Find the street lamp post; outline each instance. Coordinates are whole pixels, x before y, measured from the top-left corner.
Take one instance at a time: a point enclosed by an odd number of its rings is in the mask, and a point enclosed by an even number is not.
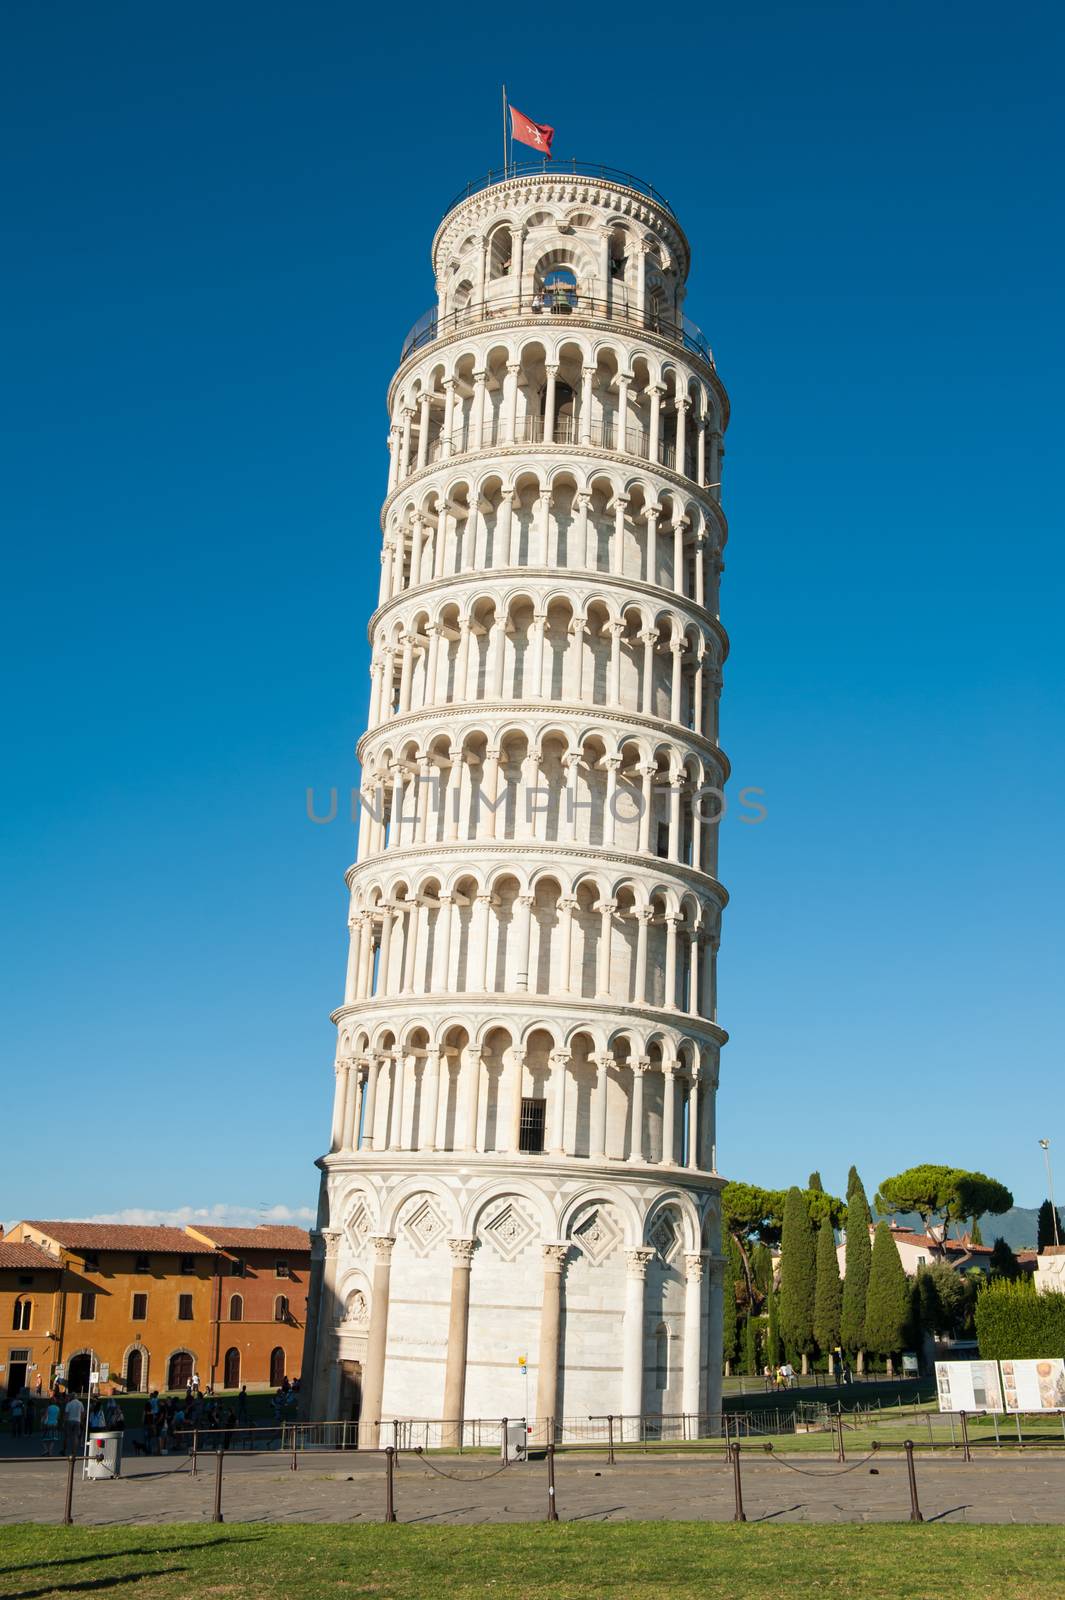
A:
[[[1039,1144],[1044,1153],[1047,1172],[1048,1192],[1051,1208],[1053,1234],[1055,1246],[1060,1246],[1060,1242],[1058,1216],[1055,1203],[1050,1152],[1050,1139],[1039,1139]]]

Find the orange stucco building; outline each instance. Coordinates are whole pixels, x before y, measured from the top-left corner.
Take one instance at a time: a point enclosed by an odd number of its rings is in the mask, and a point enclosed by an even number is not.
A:
[[[34,1251],[34,1268],[12,1266],[7,1278],[49,1273],[54,1285],[47,1329],[17,1330],[51,1335],[35,1344],[18,1343],[46,1389],[60,1375],[75,1389],[84,1389],[90,1368],[108,1366],[105,1393],[181,1389],[192,1379],[215,1388],[279,1384],[283,1375],[295,1376],[300,1370],[309,1263],[309,1238],[300,1228],[267,1228],[208,1230],[33,1220],[18,1223],[0,1245],[0,1252]],[[6,1326],[14,1331],[16,1294],[12,1292],[10,1309],[0,1308]],[[31,1322],[39,1317],[36,1303],[30,1314]]]
[[[39,1381],[43,1390],[49,1386],[55,1350],[55,1331],[61,1316],[61,1266],[51,1255],[31,1244],[0,1241],[0,1394],[17,1395],[26,1387],[35,1392]]]
[[[187,1232],[214,1247],[218,1268],[214,1317],[215,1345],[213,1354],[218,1385],[228,1388],[266,1383],[276,1388],[286,1374],[292,1379],[301,1372],[310,1261],[308,1233],[295,1227],[265,1225],[253,1228],[189,1228]]]

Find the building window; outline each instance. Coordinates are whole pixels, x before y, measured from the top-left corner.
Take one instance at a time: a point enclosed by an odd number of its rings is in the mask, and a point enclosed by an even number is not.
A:
[[[275,1263],[275,1278],[290,1278],[289,1264],[287,1259],[278,1259]]]
[[[225,1352],[223,1372],[223,1387],[227,1389],[236,1389],[240,1387],[240,1351],[235,1347],[231,1347]]]
[[[276,1296],[274,1303],[274,1320],[277,1322],[287,1322],[289,1318],[289,1304],[286,1296]]]
[[[148,1297],[146,1293],[134,1293],[132,1297],[132,1321],[144,1321],[147,1317]]]
[[[94,1252],[88,1252],[83,1255],[83,1267],[86,1272],[99,1272],[99,1260],[98,1253]]]
[[[81,1293],[79,1315],[81,1321],[95,1320],[96,1294],[92,1292]]]
[[[12,1327],[14,1331],[30,1331],[32,1315],[32,1299],[25,1297],[20,1297],[14,1302]]]
[[[193,1297],[188,1294],[179,1295],[178,1308],[178,1320],[189,1321],[193,1320]]]
[[[243,1301],[242,1296],[238,1294],[231,1295],[229,1306],[229,1317],[232,1322],[241,1322],[243,1319]]]
[[[237,1277],[241,1277],[245,1276],[245,1262],[240,1258],[232,1258],[230,1262],[230,1275]]]
[[[191,1255],[183,1255],[180,1260],[180,1270],[183,1275],[192,1275],[195,1270],[195,1258]]]
[[[285,1375],[285,1351],[280,1347],[276,1347],[271,1351],[269,1371],[269,1382],[272,1387],[279,1387],[283,1382]]]
[[[523,1098],[521,1104],[519,1139],[519,1150],[523,1153],[543,1153],[544,1149],[546,1114],[546,1100],[542,1098]]]
[[[136,1257],[135,1266],[135,1272],[139,1274],[147,1274],[150,1270],[150,1257],[144,1253]]]

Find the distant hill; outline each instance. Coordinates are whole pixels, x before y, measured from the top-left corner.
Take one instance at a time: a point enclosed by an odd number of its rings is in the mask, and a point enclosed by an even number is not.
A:
[[[990,1247],[996,1238],[1001,1237],[1016,1251],[1022,1249],[1036,1249],[1038,1209],[1014,1206],[1008,1211],[998,1216],[986,1215],[979,1218],[979,1226],[984,1243]],[[903,1226],[921,1230],[922,1226],[920,1218],[915,1214],[898,1213],[894,1220]],[[966,1224],[960,1229],[954,1224],[950,1230],[951,1237],[968,1230]]]

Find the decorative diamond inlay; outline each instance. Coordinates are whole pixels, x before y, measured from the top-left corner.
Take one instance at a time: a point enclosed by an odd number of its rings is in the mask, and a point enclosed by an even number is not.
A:
[[[509,1262],[517,1256],[535,1236],[536,1230],[531,1220],[513,1200],[506,1198],[491,1205],[483,1215],[478,1230],[504,1260]]]
[[[358,1252],[362,1250],[372,1231],[372,1220],[365,1203],[361,1198],[357,1198],[349,1211],[344,1223],[344,1230],[354,1251]]]
[[[621,1243],[622,1232],[607,1206],[595,1206],[578,1218],[571,1230],[571,1237],[591,1263],[596,1266],[601,1265]]]
[[[664,1262],[669,1262],[677,1252],[680,1242],[679,1229],[672,1213],[665,1209],[655,1220],[648,1234],[648,1241],[656,1250]]]
[[[447,1226],[445,1220],[430,1197],[422,1197],[413,1202],[403,1218],[403,1227],[405,1234],[418,1256],[425,1256],[436,1242],[445,1234]]]

